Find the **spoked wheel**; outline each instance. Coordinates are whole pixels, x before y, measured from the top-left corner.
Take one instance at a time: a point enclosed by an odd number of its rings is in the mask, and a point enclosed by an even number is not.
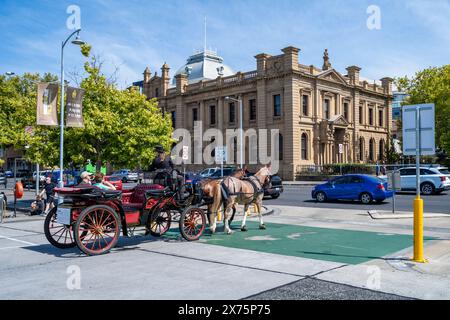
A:
[[[53,207],[47,215],[44,222],[44,232],[47,239],[52,245],[58,248],[65,249],[72,248],[76,246],[75,239],[73,233],[73,229],[71,225],[67,225],[61,224],[56,221],[57,217],[57,207]]]
[[[149,230],[151,235],[157,237],[159,237],[166,233],[170,228],[172,216],[170,210],[167,210],[161,211],[158,210],[154,212],[154,216],[150,222],[150,225]]]
[[[97,255],[109,252],[117,243],[120,235],[120,230],[121,226],[120,219],[115,211],[111,207],[103,205],[94,205],[83,210],[77,220],[74,226],[74,234],[76,243],[80,250],[89,255]]]
[[[203,210],[197,207],[191,207],[183,211],[180,217],[179,226],[181,235],[187,240],[190,241],[198,240],[204,232],[206,225],[206,218],[205,214]]]

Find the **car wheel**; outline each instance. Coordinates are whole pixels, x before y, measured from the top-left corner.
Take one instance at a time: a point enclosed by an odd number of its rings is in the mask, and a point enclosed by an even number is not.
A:
[[[434,186],[430,183],[423,183],[420,188],[422,194],[426,195],[430,195],[434,193]]]
[[[279,198],[280,194],[278,193],[279,194],[274,194],[270,196],[272,197],[270,198],[275,199]]]
[[[360,195],[360,201],[364,204],[370,204],[372,201],[373,200],[371,195],[369,193],[365,192]]]
[[[323,192],[318,192],[316,195],[316,200],[319,202],[325,202],[327,198],[325,193]]]

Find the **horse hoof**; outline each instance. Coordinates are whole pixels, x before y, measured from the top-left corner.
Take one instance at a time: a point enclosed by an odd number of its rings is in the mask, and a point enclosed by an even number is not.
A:
[[[233,232],[232,230],[228,230],[226,233],[228,234],[226,235],[230,235],[234,233]]]
[[[263,224],[259,226],[259,229],[264,230],[266,229],[266,226]]]
[[[248,230],[246,226],[242,226],[241,229],[241,231],[246,232]]]
[[[211,229],[210,228],[211,234],[215,234],[215,229]]]

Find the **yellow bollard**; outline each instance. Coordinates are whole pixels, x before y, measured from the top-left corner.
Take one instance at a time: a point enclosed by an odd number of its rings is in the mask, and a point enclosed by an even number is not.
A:
[[[423,249],[423,200],[418,195],[414,200],[414,205],[413,203],[414,211],[414,254],[413,261],[415,262],[424,263],[428,261],[424,258]]]
[[[217,221],[221,221],[222,219],[222,215],[221,210],[220,208],[217,212]]]

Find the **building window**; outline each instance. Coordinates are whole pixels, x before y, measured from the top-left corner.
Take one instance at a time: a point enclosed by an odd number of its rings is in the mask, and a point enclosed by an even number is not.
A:
[[[278,145],[279,143],[278,147],[280,148],[278,148],[279,152],[279,160],[283,160],[283,135],[281,134],[279,134]]]
[[[155,97],[159,97],[159,88],[155,88]]]
[[[369,125],[373,125],[373,108],[369,108]]]
[[[364,161],[364,139],[361,137],[359,140],[359,159],[360,161]]]
[[[374,161],[374,142],[373,137],[371,140],[370,138],[369,145],[369,159],[370,161]]]
[[[378,159],[381,161],[385,160],[384,159],[384,155],[385,143],[383,139],[380,139],[379,146],[379,150]]]
[[[349,104],[345,102],[343,106],[343,115],[346,120],[349,121]]]
[[[363,107],[361,106],[359,106],[359,124],[363,124]]]
[[[235,117],[236,115],[235,110],[235,106],[234,102],[233,102],[229,104],[229,121],[230,123],[234,123],[235,121]]]
[[[192,111],[193,126],[194,124],[195,126],[195,121],[198,121],[198,110],[197,108],[193,108]]]
[[[302,160],[306,160],[308,159],[307,148],[307,137],[306,133],[303,133],[301,136],[301,158]]]
[[[172,127],[175,128],[176,128],[176,111],[172,111],[171,113]]]
[[[383,127],[383,110],[379,110],[379,126],[382,127]]]
[[[250,114],[250,118],[249,118],[252,122],[252,120],[256,120],[257,116],[256,111],[257,113],[256,99],[251,99],[250,101],[249,99]]]
[[[330,101],[329,99],[325,99],[324,102],[324,113],[325,119],[329,119],[330,117]]]
[[[308,114],[309,96],[307,95],[303,95],[302,98],[302,112],[304,116],[308,116]]]
[[[210,124],[213,125],[216,123],[216,109],[214,105],[213,105],[209,107],[210,109]]]
[[[281,95],[278,94],[273,96],[273,100],[274,116],[279,117],[277,116],[281,116]]]

